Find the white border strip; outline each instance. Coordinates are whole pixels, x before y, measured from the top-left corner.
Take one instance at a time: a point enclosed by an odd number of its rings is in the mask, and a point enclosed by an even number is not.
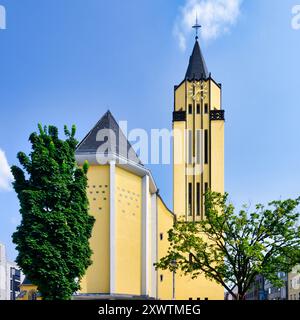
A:
[[[115,294],[116,292],[116,281],[115,277],[116,267],[116,225],[115,204],[115,161],[111,161],[109,162],[110,168],[110,294]]]
[[[150,176],[146,175],[143,177],[142,184],[142,220],[142,295],[146,295],[145,296],[149,295],[149,290],[148,292],[149,286],[149,229],[148,223],[149,215],[149,177]]]

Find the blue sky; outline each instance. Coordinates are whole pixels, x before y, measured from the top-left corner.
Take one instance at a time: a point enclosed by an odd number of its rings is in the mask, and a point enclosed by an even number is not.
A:
[[[0,32],[0,150],[4,151],[9,164],[15,164],[17,151],[29,151],[28,135],[35,130],[38,122],[57,125],[61,130],[64,124],[76,124],[78,140],[83,137],[109,107],[117,120],[128,120],[130,128],[171,128],[173,97],[173,86],[183,80],[194,41],[193,33],[188,33],[182,24],[183,8],[189,0],[154,0],[150,1],[130,0],[126,1],[116,0],[107,1],[97,0],[0,0],[0,5],[6,7],[7,29]],[[278,198],[295,197],[300,194],[300,152],[299,143],[300,95],[299,63],[300,49],[300,31],[291,29],[292,9],[298,0],[243,0],[239,8],[241,12],[231,22],[213,21],[219,28],[216,37],[203,34],[201,45],[209,70],[217,81],[223,83],[223,106],[226,111],[226,188],[235,204],[265,202]],[[13,259],[16,255],[10,238],[19,220],[19,206],[15,193],[0,187],[0,242],[7,244],[9,257]],[[150,166],[162,194],[168,205],[172,207],[172,167],[167,165]],[[176,28],[180,28],[185,39],[186,51],[181,49]]]

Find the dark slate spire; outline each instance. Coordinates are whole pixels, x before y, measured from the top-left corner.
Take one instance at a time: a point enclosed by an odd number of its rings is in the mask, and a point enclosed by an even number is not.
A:
[[[200,80],[209,78],[209,75],[207,67],[203,56],[198,42],[198,37],[196,37],[196,40],[192,54],[189,61],[189,65],[186,74],[185,79],[188,80]]]
[[[107,111],[101,119],[97,123],[93,128],[79,144],[76,150],[76,155],[87,154],[96,154],[98,149],[105,143],[110,143],[104,153],[113,153],[121,157],[139,164],[142,164],[131,145],[120,128],[117,122],[113,116],[110,111]],[[106,129],[110,129],[103,132],[104,137],[98,135],[100,131]],[[105,140],[103,141],[97,141],[99,140]]]

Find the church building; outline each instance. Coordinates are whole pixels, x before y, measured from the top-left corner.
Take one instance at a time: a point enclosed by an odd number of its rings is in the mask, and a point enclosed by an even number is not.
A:
[[[169,246],[167,233],[172,227],[175,219],[183,219],[187,221],[198,221],[205,219],[204,202],[205,191],[209,189],[224,193],[224,111],[221,104],[221,84],[215,82],[208,70],[196,36],[195,44],[184,79],[174,89],[173,129],[175,133],[173,141],[173,191],[173,210],[168,209],[159,193],[157,185],[149,169],[144,166],[121,130],[117,122],[109,111],[101,118],[78,146],[76,153],[77,164],[82,165],[86,160],[90,163],[87,192],[90,204],[90,213],[96,219],[90,243],[93,252],[92,263],[81,282],[81,290],[73,298],[78,299],[198,299],[221,300],[225,297],[223,287],[206,279],[204,275],[195,280],[177,273],[173,274],[169,271],[155,270],[154,264],[166,255]],[[107,137],[103,140],[103,131]]]

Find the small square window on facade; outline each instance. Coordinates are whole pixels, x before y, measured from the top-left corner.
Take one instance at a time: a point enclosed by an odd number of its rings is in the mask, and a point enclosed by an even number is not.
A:
[[[189,104],[188,109],[188,113],[191,114],[193,113],[193,108],[192,104]]]
[[[160,240],[163,240],[163,233],[160,233]]]

